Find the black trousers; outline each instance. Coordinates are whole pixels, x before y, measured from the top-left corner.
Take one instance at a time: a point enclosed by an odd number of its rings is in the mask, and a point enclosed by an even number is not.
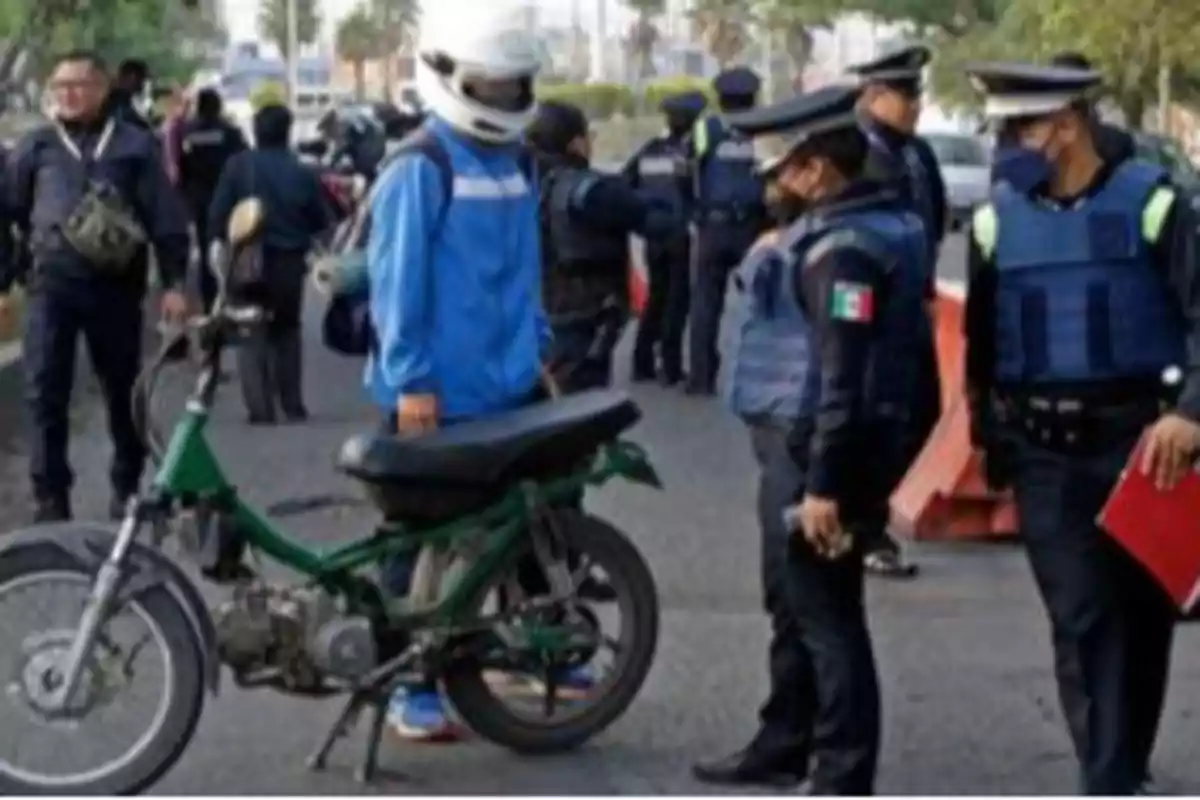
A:
[[[195,241],[198,251],[198,257],[194,267],[195,271],[194,284],[206,312],[211,310],[218,290],[218,282],[212,272],[209,254],[209,246],[211,239],[216,232],[211,230],[208,224],[208,210],[212,196],[201,194],[191,194],[188,198],[188,203],[195,234]]]
[[[880,742],[880,696],[873,650],[866,619],[863,564],[857,550],[833,562],[818,555],[802,538],[784,527],[783,511],[805,494],[806,469],[792,454],[807,450],[796,441],[808,437],[772,423],[751,426],[755,453],[763,467],[758,507],[763,539],[763,591],[774,630],[770,647],[771,691],[760,712],[761,728],[752,746],[772,755],[789,753],[798,759],[810,753],[814,763],[812,778],[814,789],[823,793],[864,795],[873,793]],[[880,487],[867,481],[843,502],[843,515],[851,519],[860,514],[877,514],[887,499]]]
[[[143,328],[143,293],[139,287],[102,280],[66,280],[45,282],[30,293],[23,346],[27,406],[32,424],[30,470],[34,494],[39,501],[67,500],[74,478],[68,462],[69,412],[77,360],[77,344],[82,336],[103,394],[113,448],[110,479],[114,493],[123,496],[137,491],[147,453],[132,418],[132,388],[140,369]]]
[[[262,305],[270,316],[268,323],[252,330],[250,336],[238,349],[238,368],[244,402],[249,416],[258,419],[274,419],[277,405],[286,415],[301,415],[304,411],[303,391],[301,314],[307,270],[304,253],[284,253],[268,251],[264,253],[265,282],[245,293],[244,299]]]
[[[646,250],[649,290],[646,304],[639,321],[633,356],[633,371],[638,376],[651,376],[656,372],[655,347],[659,348],[663,376],[677,381],[682,375],[682,340],[687,321],[691,291],[689,265],[689,244],[686,236],[667,245],[648,244]]]
[[[753,242],[753,235],[743,232],[703,231],[696,239],[692,262],[691,323],[689,337],[689,363],[688,388],[694,391],[711,393],[715,390],[720,366],[718,342],[730,275],[740,262],[746,250]]]
[[[1088,794],[1129,795],[1147,776],[1165,697],[1176,612],[1167,597],[1140,566],[1095,525],[1095,519],[1115,483],[1136,441],[1133,433],[1102,453],[1087,457],[1062,455],[1014,436],[1014,490],[1028,558],[1051,625],[1057,683],[1064,714],[1081,766],[1083,790]]]

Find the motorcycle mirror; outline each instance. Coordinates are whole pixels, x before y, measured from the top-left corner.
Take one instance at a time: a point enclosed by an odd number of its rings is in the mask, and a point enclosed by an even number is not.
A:
[[[262,202],[256,197],[249,197],[236,204],[230,216],[227,232],[227,236],[230,246],[238,246],[253,238],[258,232],[262,224],[264,212]]]

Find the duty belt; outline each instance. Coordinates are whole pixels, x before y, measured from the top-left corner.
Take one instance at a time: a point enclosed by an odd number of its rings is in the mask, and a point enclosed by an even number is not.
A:
[[[1152,396],[1141,399],[1126,399],[1116,402],[1108,402],[1069,397],[1056,397],[1033,395],[1010,395],[998,397],[995,407],[997,421],[1035,444],[1063,453],[1084,453],[1105,449],[1116,441],[1138,431],[1158,416],[1164,408],[1161,399]]]
[[[759,220],[763,215],[762,209],[754,207],[717,207],[713,208],[704,208],[699,211],[700,221],[712,223],[742,223]]]

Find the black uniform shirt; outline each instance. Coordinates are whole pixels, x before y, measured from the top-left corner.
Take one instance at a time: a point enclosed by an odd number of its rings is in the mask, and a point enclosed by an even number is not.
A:
[[[806,313],[812,329],[813,355],[817,359],[820,379],[813,433],[806,454],[797,454],[797,461],[808,464],[807,492],[818,496],[835,498],[844,495],[862,464],[863,428],[864,421],[861,417],[869,361],[879,341],[875,317],[855,322],[837,318],[832,314],[835,283],[855,284],[871,290],[875,308],[883,308],[888,301],[889,274],[879,263],[859,249],[833,247],[814,258],[799,263],[794,275],[797,298]],[[880,191],[878,184],[865,181],[854,185],[836,198],[836,203],[878,194],[880,205],[895,206],[895,197]]]
[[[1191,419],[1200,420],[1200,250],[1197,246],[1197,231],[1200,220],[1187,195],[1174,187],[1176,196],[1152,251],[1155,266],[1163,270],[1172,291],[1179,302],[1183,317],[1191,323],[1187,335],[1187,363],[1183,365],[1184,381],[1178,404],[1179,410]],[[993,391],[993,369],[996,358],[994,336],[996,275],[993,261],[983,254],[969,228],[968,233],[968,289],[964,308],[965,373],[968,395],[976,409]],[[1100,190],[1120,161],[1105,162],[1090,187],[1075,198],[1045,199],[1063,207]],[[1083,386],[1062,387],[1074,396],[1087,396],[1112,392],[1113,386]],[[1158,387],[1147,387],[1147,391],[1155,391]]]

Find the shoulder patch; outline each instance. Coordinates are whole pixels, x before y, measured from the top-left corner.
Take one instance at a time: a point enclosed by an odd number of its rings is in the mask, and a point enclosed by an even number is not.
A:
[[[1153,190],[1143,210],[1141,221],[1141,230],[1145,241],[1152,244],[1157,242],[1161,234],[1177,196],[1175,189],[1169,186],[1160,186]]]
[[[875,301],[873,288],[867,284],[845,281],[835,281],[832,288],[830,303],[830,314],[833,319],[855,323],[870,323],[875,317]]]

